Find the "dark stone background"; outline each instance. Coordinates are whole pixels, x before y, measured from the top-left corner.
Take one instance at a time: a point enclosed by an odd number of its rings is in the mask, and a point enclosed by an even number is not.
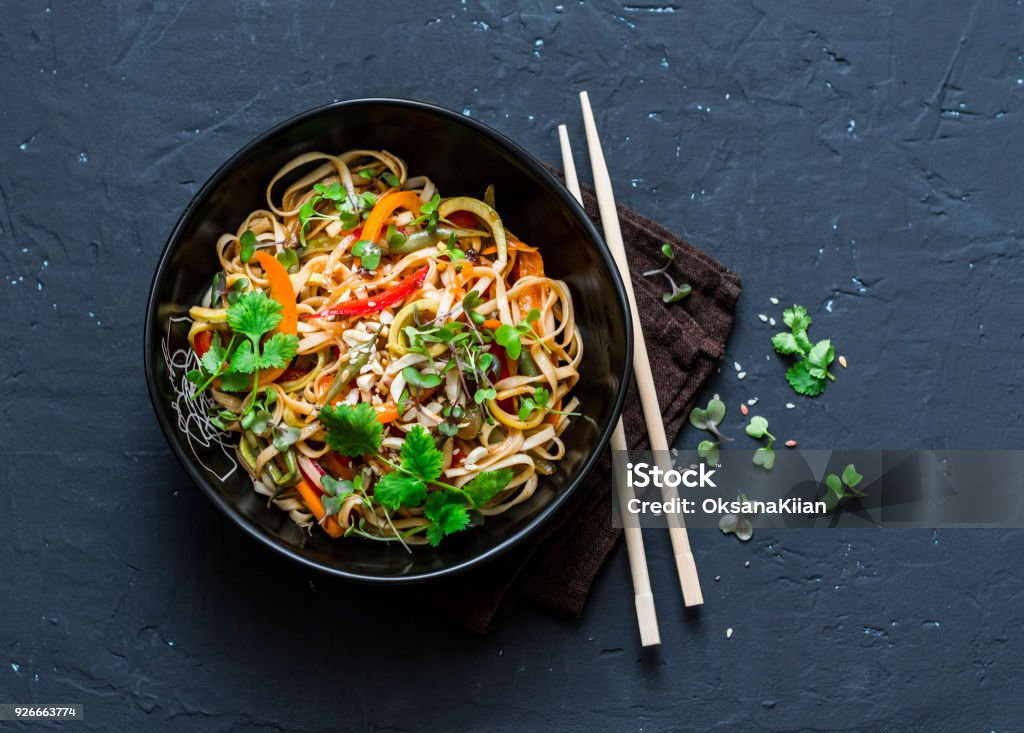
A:
[[[729,430],[740,433],[738,403],[755,395],[778,436],[811,448],[1020,448],[1024,319],[1021,182],[1024,10],[1019,2],[659,3],[663,6],[548,1],[514,4],[190,3],[6,3],[0,39],[0,208],[3,410],[0,509],[0,702],[83,702],[87,719],[74,730],[692,730],[1022,731],[1023,615],[1020,531],[759,532],[748,545],[709,530],[692,534],[707,603],[696,615],[683,613],[664,533],[647,536],[664,645],[648,655],[638,648],[624,549],[616,551],[579,623],[523,606],[489,637],[477,638],[398,595],[347,586],[295,568],[244,537],[190,484],[172,456],[150,410],[141,368],[142,315],[151,275],[172,223],[200,184],[232,152],[271,124],[332,99],[391,94],[435,101],[494,125],[547,161],[558,162],[556,123],[569,123],[581,169],[588,172],[576,91],[590,90],[620,200],[685,235],[743,275],[745,290],[723,373],[712,385],[730,404]],[[807,304],[815,319],[812,335],[832,337],[851,362],[822,400],[795,399],[786,386],[758,313],[779,315],[769,296]],[[733,360],[751,375],[738,382]]]

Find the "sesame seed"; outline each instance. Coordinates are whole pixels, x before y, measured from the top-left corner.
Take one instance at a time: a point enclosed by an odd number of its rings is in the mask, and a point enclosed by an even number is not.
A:
[[[737,372],[742,371],[742,368],[739,362],[734,362],[734,367]]]
[[[763,322],[768,322],[768,318],[769,317],[764,314],[758,314],[758,318]]]
[[[771,296],[770,301],[772,305],[778,305],[780,301],[777,297],[772,297]]]
[[[755,397],[752,398],[748,400],[747,401],[747,405],[752,406],[756,405],[759,401],[759,398]]]
[[[749,560],[745,562],[745,567],[750,567],[750,562]]]
[[[746,375],[748,374],[744,371],[740,371],[737,375],[738,379],[745,379]]]
[[[838,357],[838,361],[841,367],[846,368],[847,368],[847,360],[845,356],[841,355]]]
[[[745,416],[749,414],[749,409],[746,404],[741,403],[740,408],[741,413]]]
[[[771,326],[775,326],[776,324],[776,319],[772,318],[770,318],[769,321],[769,325]]]
[[[789,402],[785,404],[786,409],[793,409],[795,408],[795,404]]]
[[[793,448],[797,446],[797,441],[793,439],[789,440],[785,442],[786,447]]]
[[[733,633],[734,633],[732,628],[731,627],[726,630],[726,638],[728,639],[732,637]]]

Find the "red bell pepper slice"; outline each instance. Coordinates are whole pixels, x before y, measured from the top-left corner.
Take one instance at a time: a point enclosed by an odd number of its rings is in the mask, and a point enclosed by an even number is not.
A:
[[[401,301],[422,286],[429,270],[429,266],[424,266],[386,292],[364,298],[343,303],[312,314],[303,314],[299,317],[306,319],[333,316],[358,316],[381,311]]]

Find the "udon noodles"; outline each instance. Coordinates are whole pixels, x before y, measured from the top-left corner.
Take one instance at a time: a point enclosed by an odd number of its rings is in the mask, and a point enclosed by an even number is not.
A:
[[[202,365],[188,374],[216,429],[238,434],[237,458],[252,477],[255,489],[304,528],[318,527],[331,536],[436,544],[443,536],[503,513],[533,496],[540,476],[553,473],[566,452],[560,437],[579,403],[571,394],[584,350],[566,283],[546,276],[541,252],[505,230],[490,187],[481,200],[465,196],[443,199],[428,176],[409,176],[404,161],[385,151],[355,150],[338,155],[315,152],[298,156],[282,167],[266,186],[267,207],[249,213],[234,232],[222,234],[215,246],[220,269],[201,305],[192,308],[189,340]]]

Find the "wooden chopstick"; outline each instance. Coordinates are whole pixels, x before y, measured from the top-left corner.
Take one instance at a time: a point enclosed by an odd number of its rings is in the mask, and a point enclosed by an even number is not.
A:
[[[633,364],[652,450],[659,465],[664,471],[671,468],[668,443],[632,284],[610,178],[587,93],[583,91],[580,96],[596,192],[606,241],[614,257],[626,290],[632,318],[635,345]],[[679,513],[667,513],[666,518],[685,606],[702,605],[703,599],[700,584],[686,529]],[[667,485],[662,488],[662,498],[670,502],[678,497],[678,490]]]
[[[635,605],[642,646],[660,645],[660,636],[643,541],[642,530],[638,527],[625,527],[624,532],[634,592]],[[559,124],[558,129],[566,186],[582,206],[582,198],[566,126]],[[615,451],[624,451],[628,449],[622,420],[620,418],[611,437],[611,448]],[[624,518],[626,515],[626,493],[616,490]]]

